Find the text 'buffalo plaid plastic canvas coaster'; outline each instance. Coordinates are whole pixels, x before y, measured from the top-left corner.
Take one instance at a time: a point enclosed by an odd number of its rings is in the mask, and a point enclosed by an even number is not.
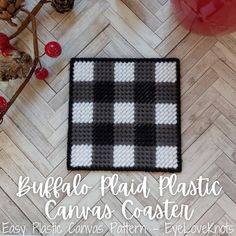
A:
[[[71,60],[70,81],[69,121],[68,142],[68,169],[73,170],[85,169],[96,170],[132,170],[177,172],[181,171],[181,146],[180,123],[180,72],[178,59],[99,59],[75,58]]]

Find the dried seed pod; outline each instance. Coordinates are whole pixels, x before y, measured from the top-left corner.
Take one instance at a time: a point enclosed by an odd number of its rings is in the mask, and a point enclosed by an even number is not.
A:
[[[17,26],[16,25],[12,20],[12,17],[13,19],[21,8],[22,8],[25,1],[26,0],[0,0],[0,19],[7,21],[13,26]]]
[[[32,66],[32,60],[31,56],[24,52],[19,51],[15,50],[12,50],[6,57],[2,54],[0,54],[0,81],[6,81],[21,78],[25,78],[28,74]]]

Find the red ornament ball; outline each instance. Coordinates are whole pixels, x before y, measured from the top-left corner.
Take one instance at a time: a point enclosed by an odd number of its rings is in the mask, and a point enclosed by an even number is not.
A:
[[[62,50],[61,46],[58,42],[52,41],[48,43],[45,46],[45,53],[50,57],[55,58],[61,55]]]
[[[7,35],[3,33],[0,33],[0,49],[4,49],[8,48],[10,43],[9,40],[9,39]]]
[[[5,112],[7,109],[8,105],[6,99],[2,96],[0,96],[0,112]]]
[[[232,32],[236,30],[236,0],[173,0],[172,3],[173,3],[174,11],[177,17],[182,23],[185,27],[193,32],[204,35],[216,35],[228,33]]]
[[[48,77],[49,73],[47,69],[42,67],[39,67],[41,68],[37,68],[35,71],[35,74],[36,78],[40,80],[44,80]]]

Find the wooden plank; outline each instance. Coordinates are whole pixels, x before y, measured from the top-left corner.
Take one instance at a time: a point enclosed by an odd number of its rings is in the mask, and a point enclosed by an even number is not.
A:
[[[222,96],[235,107],[236,107],[236,92],[228,83],[221,79],[218,79],[214,84],[213,86],[218,92],[222,94]]]
[[[231,234],[229,231],[229,235],[232,234],[230,235],[235,235],[235,228],[236,222],[230,218],[231,217],[227,214],[226,214],[218,221],[218,225],[224,227],[225,225],[229,225],[232,227],[230,228],[234,230],[233,231]]]
[[[236,203],[236,184],[226,175],[224,174],[220,176],[219,181],[222,187],[225,194],[235,203]]]
[[[235,71],[236,71],[236,66],[235,62],[236,60],[236,56],[233,52],[233,51],[229,49],[221,43],[219,42],[217,42],[213,48],[212,49],[212,50],[221,60]]]
[[[1,149],[3,149],[7,154],[10,157],[16,162],[16,164],[23,167],[24,171],[27,175],[33,177],[31,176],[35,176],[39,181],[44,179],[43,178],[42,174],[46,176],[52,169],[51,165],[46,161],[45,157],[37,155],[33,156],[34,155],[29,156],[29,160],[17,147],[9,138],[7,135],[2,132],[1,134],[0,132]]]
[[[157,11],[155,15],[163,22],[167,20],[173,13],[171,9],[171,1],[167,1],[165,0],[165,2],[162,2],[162,4],[163,6]]]
[[[168,57],[178,57],[179,59],[183,59],[199,42],[203,37],[199,35],[192,33],[190,33],[180,42],[179,43],[168,55]],[[172,18],[171,16],[168,20],[170,20]],[[164,25],[165,23],[161,24]],[[174,15],[173,17],[174,18]],[[202,61],[202,58],[201,59]]]
[[[2,126],[3,131],[8,134],[8,136],[14,144],[12,142],[12,145],[16,145],[34,164],[38,168],[44,172],[45,174],[51,171],[50,165],[46,160],[42,153],[33,145],[31,140],[26,138],[24,134],[21,131],[12,121],[12,120],[5,116],[4,120],[4,124]],[[3,135],[3,139],[7,136]]]
[[[208,195],[203,198],[199,198],[194,205],[193,205],[191,209],[194,209],[194,213],[192,218],[190,219],[192,220],[186,221],[186,220],[182,218],[175,224],[178,225],[182,225],[184,222],[186,226],[186,229],[189,230],[204,214],[207,211],[215,204],[220,197],[221,196]]]
[[[186,149],[196,141],[212,124],[220,115],[220,112],[211,105],[208,109],[206,109],[198,119],[187,129],[183,132],[182,137],[182,151],[186,151]]]
[[[179,23],[176,18],[175,16],[172,16],[170,17],[159,27],[158,28],[155,32],[161,39],[165,39],[172,31],[174,31],[179,24]]]
[[[199,220],[195,225],[200,227],[201,225],[205,225],[214,223],[214,224],[216,223],[223,217],[225,213],[218,205],[219,204],[214,204]],[[194,236],[200,235],[199,236],[203,235],[201,234],[203,233],[195,233],[194,232]],[[193,234],[189,233],[186,235],[193,235]]]
[[[219,95],[219,94],[216,90],[211,87],[192,105],[186,112],[185,111],[182,115],[182,132],[183,132],[200,117],[203,112],[216,100]]]
[[[61,105],[63,106],[58,108],[54,115],[53,115],[49,121],[50,125],[55,129],[59,128],[60,124],[61,126],[63,122],[68,119],[68,112],[69,102],[68,101]]]
[[[9,110],[8,115],[12,122],[14,121],[14,124],[8,123],[8,124],[19,127],[21,131],[24,135],[42,154],[46,156],[50,154],[53,150],[53,149],[52,145],[48,142],[47,138],[41,133],[41,129],[36,128],[32,120],[27,119],[13,104],[13,107]],[[6,130],[10,128],[9,127],[5,126]]]
[[[112,43],[114,43],[115,46],[119,52],[123,50],[122,56],[127,57],[129,54],[129,57],[143,57],[131,44],[127,42],[128,41],[117,32],[112,26],[108,26],[105,30],[104,33],[110,38]],[[104,47],[103,53],[109,53],[105,51],[109,44],[107,46],[105,49]],[[115,52],[108,52],[111,53],[114,58],[116,55],[112,53],[114,53]],[[100,54],[99,57],[102,57]],[[121,56],[121,53],[120,54]],[[108,54],[107,55],[108,57]]]
[[[234,88],[235,91],[236,89],[236,82],[235,77],[236,79],[236,72],[235,72],[229,67],[221,61],[219,59],[212,67],[217,73],[221,78],[221,79],[225,80],[228,84]]]
[[[72,14],[68,17],[66,18],[52,30],[52,34],[57,38],[60,39],[60,43],[63,45],[67,44],[68,42],[77,38],[87,27],[93,23],[96,19],[109,5],[106,1],[98,0],[99,1],[91,0],[90,2],[82,1],[81,5],[76,12],[76,14]],[[69,25],[70,27],[67,26]]]
[[[234,163],[236,163],[236,147],[234,143],[226,136],[214,125],[212,125],[209,129],[212,141],[227,155],[229,156]]]
[[[25,175],[24,170],[22,167],[23,166],[19,166],[3,151],[1,151],[0,154],[1,159],[0,160],[0,165],[3,170],[8,174],[15,183],[17,186],[19,181],[20,176],[25,177],[31,177]],[[37,206],[42,213],[44,213],[44,208],[46,203],[46,199],[44,198],[42,198],[38,195],[31,192],[28,194],[29,199]],[[28,182],[32,183],[32,181],[36,181],[38,179],[33,177],[29,179],[31,180]]]
[[[68,101],[69,97],[69,84],[68,84],[54,96],[53,99],[50,100],[49,105],[56,111],[58,109],[64,104]]]
[[[181,73],[182,76],[181,81],[181,89],[182,95],[186,93],[186,91],[198,81],[206,72],[211,66],[213,64],[214,64],[217,59],[215,55],[210,51],[204,55],[199,62],[194,65],[185,75],[182,70]]]
[[[111,8],[125,21],[127,25],[131,28],[142,38],[147,42],[147,44],[154,48],[161,42],[161,39],[148,27],[131,11],[128,7],[119,0],[107,0],[110,4]]]
[[[51,225],[50,224],[46,218],[43,215],[37,208],[29,199],[27,196],[23,196],[20,198],[16,196],[17,188],[16,184],[12,181],[8,175],[2,170],[0,170],[0,174],[1,180],[0,185],[1,187],[4,191],[14,202],[23,212],[29,218],[31,222],[41,222],[47,226],[47,225]]]
[[[234,35],[227,34],[219,37],[216,38],[219,40],[219,41],[231,51],[234,53],[232,54],[236,54],[236,44],[235,37],[232,36]]]
[[[137,49],[143,56],[148,57],[157,57],[158,55],[159,54],[141,38],[134,30],[130,28],[130,26],[126,24],[124,20],[113,10],[109,8],[104,12],[104,16],[109,20],[111,24],[123,37],[127,39],[127,41]]]
[[[229,159],[231,158],[229,158],[224,154],[222,154],[216,161],[216,163],[224,172],[235,184],[236,182],[236,171],[235,173],[236,168],[236,164]]]
[[[163,6],[157,1],[149,0],[140,0],[141,3],[150,11],[154,14]]]
[[[181,25],[179,25],[176,29],[165,38],[156,48],[156,52],[162,56],[163,57],[164,57],[172,51],[187,35],[189,32]]]
[[[200,60],[206,53],[207,52],[215,45],[217,41],[215,38],[211,37],[207,38],[204,38],[198,42],[196,46],[184,57],[182,62],[183,70],[182,69],[183,74],[184,74]]]
[[[43,110],[40,110],[36,107],[33,109],[29,109],[33,106],[37,106],[35,105],[38,104],[31,101],[27,101],[29,100],[35,100],[33,98],[31,99],[31,95],[32,97],[34,95],[32,93],[28,99],[27,99],[22,96],[19,97],[11,108],[8,114],[15,113],[13,114],[18,114],[18,116],[14,115],[14,121],[18,121],[16,120],[21,117],[21,113],[23,117],[24,116],[23,122],[19,125],[24,125],[24,122],[28,122],[30,126],[33,122],[33,127],[30,128],[33,130],[36,128],[43,134],[43,136],[47,137],[51,135],[52,134],[54,130],[50,125],[48,122],[48,120],[53,113],[53,112],[50,107],[47,113],[45,110],[46,117],[45,118],[43,114],[40,113],[43,113],[44,109],[44,105],[42,108]],[[8,85],[8,89],[3,93],[8,97],[12,97],[15,90],[16,90],[16,86],[12,87]]]
[[[223,195],[222,195],[220,199],[217,202],[218,205],[226,212],[227,212],[227,216],[228,214],[230,218],[231,217],[234,222],[236,222],[236,206],[234,202],[225,194]]]
[[[51,164],[51,165],[55,167],[61,163],[65,158],[66,160],[67,154],[67,140],[64,140],[61,144],[56,147],[53,152],[49,155],[47,159],[48,159],[48,160]]]
[[[7,223],[10,225],[17,225],[24,226],[25,228],[25,234],[32,234],[33,232],[31,223],[18,207],[12,201],[1,188],[0,191],[0,199],[1,199],[0,203],[0,207],[3,211],[4,215],[6,215],[7,219],[8,220],[1,221],[1,229],[2,227],[2,223]],[[0,214],[1,216],[1,212]]]
[[[236,127],[227,119],[222,115],[216,119],[214,123],[230,140],[236,144]]]
[[[55,131],[57,132],[54,132],[52,136],[48,139],[52,146],[56,147],[61,144],[64,139],[67,138],[68,128],[68,124],[67,120]]]
[[[156,1],[147,0],[143,1],[144,0],[139,1],[135,1],[123,0],[121,1],[133,12],[139,17],[142,22],[146,25],[153,31],[157,30],[161,25],[161,21],[151,12],[156,11],[158,10],[160,6],[157,3],[155,6]],[[150,5],[152,5],[150,10],[149,7]],[[156,10],[153,9],[156,7]]]
[[[209,69],[186,93],[182,96],[181,101],[182,102],[181,105],[182,112],[184,112],[189,108],[190,108],[193,103],[213,84],[217,79],[218,77],[216,73],[211,69]]]

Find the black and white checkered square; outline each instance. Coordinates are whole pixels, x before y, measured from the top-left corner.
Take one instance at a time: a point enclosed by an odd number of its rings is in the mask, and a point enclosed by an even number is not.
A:
[[[179,59],[96,59],[80,58],[71,60],[70,86],[69,121],[68,144],[68,169],[73,170],[80,169],[113,170],[130,170],[163,171],[176,172],[181,170],[181,147],[180,124],[180,88]]]

